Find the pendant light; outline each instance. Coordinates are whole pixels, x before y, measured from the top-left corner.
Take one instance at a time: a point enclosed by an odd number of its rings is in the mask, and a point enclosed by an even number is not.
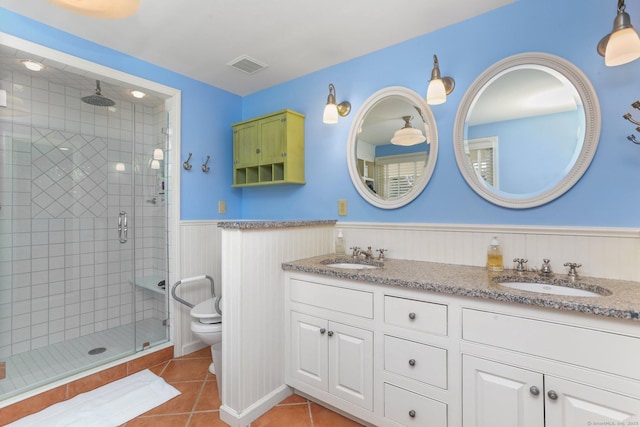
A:
[[[605,66],[616,66],[625,64],[634,61],[640,57],[640,38],[631,24],[630,17],[625,11],[625,5],[624,0],[618,0],[617,14],[614,20],[612,32],[601,39],[597,47],[598,53],[605,58]]]
[[[402,116],[405,123],[404,127],[396,131],[391,141],[392,144],[402,146],[409,146],[416,145],[425,141],[426,137],[424,136],[420,130],[412,127],[410,122],[413,117],[411,116]]]
[[[119,19],[128,17],[135,13],[138,9],[140,5],[140,0],[46,0],[50,3],[67,10],[76,13],[97,18],[112,19]]]

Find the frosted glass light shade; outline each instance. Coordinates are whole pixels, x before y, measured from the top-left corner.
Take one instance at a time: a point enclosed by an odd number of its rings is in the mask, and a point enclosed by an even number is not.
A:
[[[151,169],[157,170],[160,169],[160,165],[159,160],[154,159],[154,160],[151,161]]]
[[[640,58],[640,38],[634,29],[632,27],[616,31],[611,34],[606,46],[605,57],[605,66],[616,66],[628,63],[636,59]]]
[[[99,18],[112,19],[119,19],[128,17],[137,11],[140,5],[140,0],[46,0],[50,3],[62,8],[78,14]]]
[[[334,124],[338,123],[338,117],[339,117],[337,105],[335,104],[331,104],[327,103],[325,107],[323,115],[323,123],[328,124]]]
[[[158,148],[155,148],[153,154],[153,159],[156,160],[164,160],[164,154],[162,149]]]
[[[427,92],[427,103],[431,105],[437,105],[442,104],[446,102],[446,90],[442,79],[435,79],[430,81]]]
[[[395,132],[394,136],[391,140],[391,144],[402,146],[410,146],[418,144],[424,142],[426,138],[419,129],[414,128],[410,127],[405,127]]]
[[[116,171],[125,171],[125,167],[124,163],[121,162],[117,162],[115,167]]]

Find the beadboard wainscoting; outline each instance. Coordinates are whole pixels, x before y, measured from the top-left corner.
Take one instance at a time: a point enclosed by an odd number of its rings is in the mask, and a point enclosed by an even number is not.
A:
[[[182,221],[180,225],[180,277],[173,281],[171,285],[179,280],[200,275],[209,275],[214,279],[215,289],[217,296],[221,290],[221,231],[218,227],[218,221]],[[175,356],[181,356],[193,352],[205,346],[190,330],[190,309],[171,298],[173,332],[173,339],[175,347]],[[185,284],[179,287],[177,294],[186,301],[195,304],[211,298],[210,285],[207,279],[203,281]]]
[[[566,272],[565,262],[575,262],[583,264],[578,270],[579,275],[612,279],[640,281],[640,229],[630,228],[556,227],[527,226],[396,223],[374,223],[338,222],[335,228],[343,230],[347,253],[352,246],[388,249],[384,256],[391,258],[434,262],[461,265],[485,266],[487,248],[493,236],[497,236],[503,248],[505,267],[510,269],[514,258],[528,258],[528,268],[540,268],[543,258],[549,259],[554,273],[559,274]]]
[[[333,251],[334,225],[330,225],[278,228],[245,229],[222,229],[223,352],[223,366],[221,419],[232,426],[239,427],[247,425],[291,393],[290,389],[284,384],[284,272],[281,267],[282,262],[329,253]]]

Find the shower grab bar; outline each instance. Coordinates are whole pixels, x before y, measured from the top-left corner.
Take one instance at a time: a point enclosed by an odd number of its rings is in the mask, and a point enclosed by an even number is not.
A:
[[[188,307],[193,309],[194,305],[188,302],[176,295],[176,290],[180,285],[188,283],[207,279],[210,283],[212,297],[215,297],[215,309],[218,314],[222,314],[220,303],[221,297],[215,295],[214,282],[213,278],[208,275],[200,275],[180,280],[172,285],[171,291],[171,295],[175,300]]]

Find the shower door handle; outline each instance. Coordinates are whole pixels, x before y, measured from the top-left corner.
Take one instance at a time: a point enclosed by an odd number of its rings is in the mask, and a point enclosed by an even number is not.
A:
[[[123,244],[127,242],[128,238],[128,233],[127,214],[124,210],[119,213],[118,220],[118,235],[120,243]]]

